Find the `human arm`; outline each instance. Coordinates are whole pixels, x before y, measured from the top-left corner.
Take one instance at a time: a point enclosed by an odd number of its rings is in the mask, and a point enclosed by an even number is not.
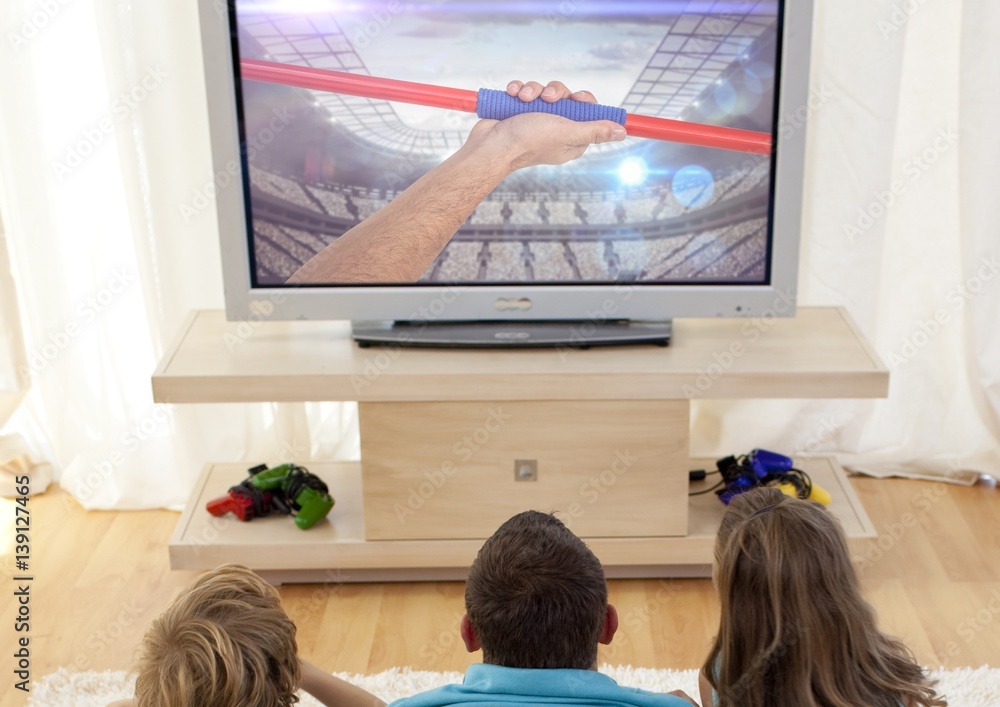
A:
[[[699,673],[699,687],[701,700],[704,707],[713,707],[715,703],[715,691],[703,669]]]
[[[109,703],[107,707],[134,707],[135,701],[131,699],[121,700]]]
[[[301,676],[300,687],[328,707],[383,707],[386,703],[379,698],[356,686],[332,676],[314,665],[300,658],[300,666]]]
[[[610,121],[578,122],[555,115],[528,113],[501,120],[481,120],[473,128],[463,146],[453,155],[423,176],[384,207],[342,235],[308,261],[288,280],[288,284],[364,282],[369,283],[415,282],[426,270],[480,202],[513,172],[529,166],[562,164],[580,157],[591,144],[624,139],[625,129]],[[559,81],[543,86],[537,83],[513,81],[506,91],[526,102],[538,97],[547,102],[563,99],[597,102],[587,90],[573,93]]]
[[[699,707],[698,703],[694,701],[691,697],[681,690],[675,690],[667,694],[681,698],[695,707]]]

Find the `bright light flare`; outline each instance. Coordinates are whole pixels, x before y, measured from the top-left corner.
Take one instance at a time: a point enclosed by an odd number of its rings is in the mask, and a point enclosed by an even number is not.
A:
[[[622,183],[628,186],[636,186],[644,183],[649,173],[648,167],[643,159],[636,157],[629,157],[622,161],[619,167],[618,174]]]

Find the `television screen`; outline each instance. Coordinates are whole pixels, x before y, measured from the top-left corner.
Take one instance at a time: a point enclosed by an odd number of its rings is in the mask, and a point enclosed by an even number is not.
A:
[[[230,20],[237,77],[241,60],[250,59],[466,89],[504,89],[510,80],[562,81],[573,90],[590,89],[601,103],[620,107],[633,114],[767,133],[777,140],[776,89],[780,64],[782,8],[777,0],[585,1],[478,0],[421,3],[323,2],[236,0]],[[631,137],[624,141],[591,146],[583,157],[564,165],[526,168],[510,175],[476,209],[426,269],[415,285],[552,285],[612,283],[722,285],[769,285],[773,203],[772,156]],[[242,79],[237,86],[237,111],[244,164],[251,287],[278,287],[316,253],[376,211],[461,147],[477,118],[474,114]]]

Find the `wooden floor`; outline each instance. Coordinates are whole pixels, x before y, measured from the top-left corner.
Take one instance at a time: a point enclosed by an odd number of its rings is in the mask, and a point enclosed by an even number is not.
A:
[[[1000,491],[981,485],[970,489],[916,481],[854,478],[853,483],[880,536],[858,560],[867,594],[880,614],[883,629],[902,637],[926,666],[1000,666]],[[195,573],[169,571],[166,546],[179,514],[166,511],[122,512],[85,512],[63,491],[55,489],[31,500],[30,674],[36,679],[62,666],[98,670],[127,668],[145,628]],[[461,670],[480,656],[467,654],[456,636],[463,605],[462,583],[420,584],[318,585],[285,586],[280,589],[286,608],[298,625],[298,642],[303,656],[332,671],[371,673],[398,665],[431,670]],[[701,663],[717,622],[717,602],[709,580],[619,580],[610,582],[610,599],[619,609],[621,628],[613,644],[602,651],[602,662],[664,668],[692,668]],[[13,630],[15,609],[13,503],[0,499],[0,567],[4,575],[0,614],[0,705],[23,705],[23,696],[10,688],[17,635]]]

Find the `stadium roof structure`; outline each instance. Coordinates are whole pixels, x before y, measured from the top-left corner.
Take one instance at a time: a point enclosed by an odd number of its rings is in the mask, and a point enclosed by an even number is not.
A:
[[[743,2],[735,12],[731,0],[715,0],[706,12],[705,3],[699,2],[699,14],[682,13],[675,17],[658,47],[621,105],[630,113],[676,119],[733,63],[741,60],[754,41],[774,23],[773,18],[761,15],[757,7],[773,4],[767,0]],[[717,13],[713,12],[716,6],[721,10]]]
[[[698,0],[698,14],[683,12],[676,15],[658,47],[637,79],[622,105],[629,112],[668,118],[680,118],[683,111],[735,61],[739,60],[753,41],[773,23],[773,18],[761,16],[758,6],[770,5],[769,0],[751,0],[738,4],[735,12],[732,0]],[[352,43],[332,14],[312,13],[308,16],[265,11],[241,16],[240,27],[256,41],[267,59],[286,64],[371,75]],[[425,130],[412,128],[403,123],[390,102],[331,93],[321,93],[316,100],[352,135],[385,152],[444,156],[464,144],[465,132],[458,130]],[[597,146],[587,154],[612,152],[627,147],[631,140],[621,143],[608,143]],[[720,13],[711,14],[717,5]]]
[[[369,71],[333,15],[314,13],[309,16],[258,12],[240,19],[240,27],[255,39],[270,60],[287,64],[369,75]],[[443,155],[458,148],[464,143],[465,135],[459,130],[420,130],[408,127],[398,116],[390,102],[333,93],[317,93],[318,101],[346,130],[376,147],[396,153],[401,152],[431,155]]]

